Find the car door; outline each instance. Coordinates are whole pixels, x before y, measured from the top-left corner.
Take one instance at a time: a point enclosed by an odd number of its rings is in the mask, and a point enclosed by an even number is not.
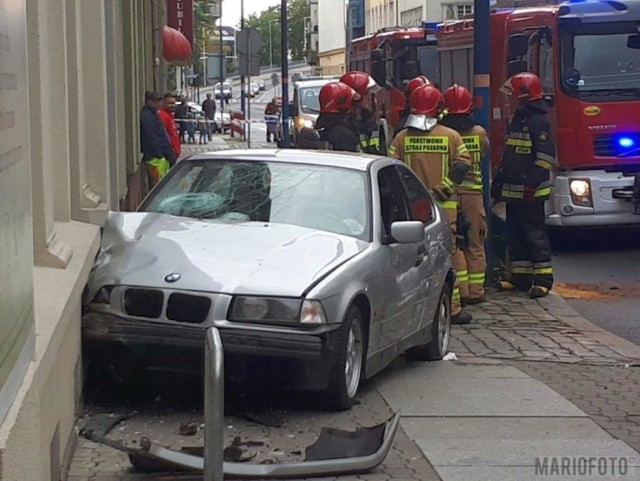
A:
[[[431,321],[433,316],[431,306],[437,300],[440,293],[440,283],[433,278],[434,274],[436,254],[432,251],[437,244],[436,221],[436,212],[437,208],[427,189],[415,174],[407,167],[403,165],[396,166],[403,188],[408,203],[410,219],[423,222],[425,231],[425,238],[423,243],[417,246],[413,258],[416,270],[409,279],[416,284],[406,288],[419,293],[414,315],[407,320],[405,335],[407,336],[428,325]],[[409,261],[412,253],[408,251]]]
[[[398,221],[407,221],[410,217],[405,193],[398,171],[394,165],[390,165],[381,169],[378,173],[378,184],[380,200],[380,214],[382,218],[382,244],[387,253],[389,264],[388,280],[385,292],[385,310],[382,321],[380,347],[385,348],[404,338],[409,330],[408,325],[413,317],[422,315],[418,310],[421,305],[421,299],[425,296],[419,280],[423,275],[422,258],[418,255],[421,244],[398,244],[391,236],[391,223]]]

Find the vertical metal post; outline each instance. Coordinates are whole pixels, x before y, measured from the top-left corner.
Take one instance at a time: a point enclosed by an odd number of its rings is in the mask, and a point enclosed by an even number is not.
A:
[[[240,79],[241,81],[241,109],[246,119],[246,110],[245,101],[246,89],[245,76],[241,75]],[[241,31],[245,29],[244,6],[244,0],[241,0]],[[249,55],[249,64],[250,62],[250,50],[247,54]],[[236,38],[236,45],[237,43],[237,36]]]
[[[284,148],[290,148],[289,127],[289,82],[288,59],[288,30],[287,7],[287,0],[281,0],[281,19],[282,39],[281,43],[282,81],[282,91],[283,107],[282,124],[283,138],[282,140]]]
[[[218,328],[212,327],[206,332],[205,357],[205,375],[204,398],[205,430],[204,471],[204,481],[224,481],[223,466],[224,459],[223,455],[224,445],[224,352]]]
[[[250,94],[247,100],[247,114],[245,118],[249,121],[245,124],[247,128],[248,135],[247,140],[248,141],[247,145],[250,150],[251,146],[251,122],[250,124],[251,116],[251,96],[253,93],[251,90],[251,57],[249,54],[248,85],[249,83]],[[247,45],[249,53],[251,52],[251,35],[247,35],[248,45]]]
[[[223,44],[222,6],[223,2],[220,2],[219,36],[220,42],[220,50],[219,48],[220,56],[220,74],[221,96],[221,123],[223,117],[225,100],[224,97],[224,72],[225,62]]]
[[[269,30],[270,50],[270,70],[273,70],[273,55],[272,36],[272,21],[270,21],[269,26]]]
[[[475,102],[474,115],[477,122],[490,132],[490,113],[491,109],[490,100],[490,0],[474,0],[474,90]],[[488,214],[491,207],[490,188],[491,160],[488,152],[482,160],[483,192],[485,208]],[[491,254],[490,237],[489,235],[485,247],[487,251],[487,258],[490,262],[494,259]],[[493,266],[489,264],[488,269],[490,274]]]

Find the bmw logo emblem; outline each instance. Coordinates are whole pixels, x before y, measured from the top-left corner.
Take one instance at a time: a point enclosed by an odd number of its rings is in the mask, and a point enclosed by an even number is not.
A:
[[[166,275],[164,279],[167,283],[174,283],[180,280],[181,278],[181,274],[177,273],[171,273],[167,275]]]

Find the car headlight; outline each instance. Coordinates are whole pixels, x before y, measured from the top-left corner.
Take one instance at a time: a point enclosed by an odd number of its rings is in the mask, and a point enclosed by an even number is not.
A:
[[[297,120],[297,123],[298,129],[307,128],[313,128],[314,124],[312,120],[299,117]]]
[[[570,189],[572,201],[575,205],[581,206],[592,207],[593,205],[590,182],[588,179],[574,179],[569,182]]]
[[[234,299],[231,311],[231,320],[236,321],[262,321],[285,322],[296,322],[300,319],[301,300],[297,299],[254,297],[249,297],[241,296]]]
[[[327,324],[327,319],[325,311],[320,301],[312,300],[305,300],[302,305],[300,316],[300,323],[310,325]]]

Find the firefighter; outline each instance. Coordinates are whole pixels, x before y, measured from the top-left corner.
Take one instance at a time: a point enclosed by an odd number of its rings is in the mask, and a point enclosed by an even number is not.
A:
[[[455,84],[444,93],[445,107],[448,113],[443,118],[440,123],[453,129],[460,133],[472,158],[472,165],[463,181],[458,188],[459,208],[469,224],[466,239],[462,246],[464,265],[456,266],[458,271],[462,303],[471,305],[480,303],[485,300],[484,282],[487,265],[484,245],[487,233],[487,218],[484,206],[483,191],[483,180],[481,168],[481,163],[489,147],[489,142],[487,133],[483,127],[477,125],[472,115],[472,96],[469,90],[462,86]]]
[[[494,178],[491,195],[496,201],[506,201],[506,222],[505,231],[511,270],[509,281],[500,282],[503,290],[528,290],[531,298],[547,296],[553,285],[550,244],[546,229],[544,203],[550,196],[550,175],[556,164],[555,146],[548,117],[550,106],[545,102],[541,79],[532,73],[517,73],[506,81],[501,90],[517,103],[514,116],[509,126],[502,162]]]
[[[358,99],[359,95],[346,84],[339,82],[333,82],[325,85],[320,89],[319,98],[321,113],[316,121],[315,128],[320,134],[320,140],[329,144],[333,150],[359,152],[360,140],[356,133],[355,123],[351,115],[354,100]]]
[[[343,75],[339,81],[347,85],[357,92],[360,99],[354,102],[353,111],[353,118],[355,123],[356,133],[359,138],[361,151],[366,153],[386,155],[386,146],[380,135],[380,126],[374,113],[371,98],[371,94],[380,88],[375,81],[369,74],[358,71],[352,71]]]
[[[425,76],[421,75],[414,78],[409,81],[405,90],[405,95],[406,103],[404,111],[401,114],[399,122],[395,129],[393,134],[394,138],[400,131],[404,129],[411,110],[410,101],[411,96],[414,91],[423,86],[431,84],[430,80]]]
[[[453,234],[451,250],[455,265],[459,264],[458,257],[463,255],[457,247],[456,234],[457,203],[455,193],[457,186],[464,180],[471,165],[471,159],[466,146],[460,135],[456,131],[438,124],[437,119],[443,105],[442,93],[432,85],[426,85],[414,91],[411,97],[411,110],[404,129],[395,137],[389,149],[389,155],[405,162],[418,176],[433,193],[440,206],[444,208]],[[458,281],[456,279],[452,299],[452,324],[466,324],[472,321],[472,315],[462,310]]]

